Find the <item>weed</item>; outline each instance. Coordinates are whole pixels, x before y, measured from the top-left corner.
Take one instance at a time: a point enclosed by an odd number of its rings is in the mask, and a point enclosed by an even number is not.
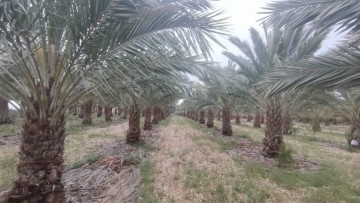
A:
[[[138,165],[141,163],[141,158],[139,154],[140,153],[133,153],[131,154],[127,156],[126,155],[126,159],[130,160],[133,164]]]
[[[276,159],[277,159],[277,163],[278,167],[282,168],[286,168],[290,167],[294,164],[294,160],[292,156],[293,151],[290,148],[284,147],[280,152]]]
[[[80,167],[86,164],[86,163],[91,164],[92,164],[99,160],[102,156],[98,154],[96,154],[90,153],[92,154],[88,154],[80,160],[76,161],[68,166],[67,165],[67,169],[72,170]]]
[[[218,184],[212,198],[213,198],[213,202],[227,202],[228,197],[227,196],[225,189],[222,184]]]
[[[190,165],[186,171],[186,176],[184,182],[184,186],[187,188],[199,188],[202,186],[207,186],[208,184],[208,174],[205,172],[201,170],[197,169]]]
[[[146,140],[140,140],[138,144],[138,146],[145,150],[146,152],[150,152],[158,150],[158,149],[159,148],[154,145],[150,143],[145,141]]]
[[[0,187],[8,185],[16,179],[17,175],[16,170],[14,170],[18,161],[18,157],[17,154],[12,154],[14,155],[4,157],[1,159],[0,160]]]
[[[154,180],[155,182],[154,175],[154,170],[155,164],[148,160],[143,162],[142,162],[140,166],[140,170],[142,178],[142,185],[140,189],[139,195],[136,202],[139,203],[155,203],[159,202],[159,200],[156,195],[155,193],[155,189]]]

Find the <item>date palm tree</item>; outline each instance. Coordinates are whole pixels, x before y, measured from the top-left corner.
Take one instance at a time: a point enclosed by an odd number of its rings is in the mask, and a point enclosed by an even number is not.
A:
[[[25,202],[64,202],[64,189],[61,179],[63,171],[63,161],[65,130],[65,114],[70,106],[104,82],[97,77],[102,74],[94,74],[109,69],[130,69],[139,68],[128,62],[122,64],[124,58],[142,57],[144,51],[155,52],[166,47],[175,50],[187,50],[209,56],[209,40],[206,36],[213,38],[214,33],[221,33],[224,27],[223,21],[217,18],[218,12],[212,12],[212,4],[208,1],[172,0],[168,1],[132,0],[90,0],[48,1],[42,0],[29,2],[25,0],[15,1],[5,0],[0,3],[0,60],[0,80],[6,84],[0,87],[0,94],[10,100],[12,96],[4,89],[10,89],[21,102],[22,112],[24,123],[21,135],[20,159],[17,169],[19,177],[6,197],[8,201]],[[93,77],[88,88],[80,91],[75,91],[82,82]],[[11,74],[10,69],[16,69],[17,74]]]
[[[9,114],[9,109],[8,100],[7,100],[0,96],[0,124],[7,124],[12,123],[12,121]]]
[[[315,0],[303,1],[297,0],[295,1],[281,1],[272,3],[268,5],[266,14],[269,14],[265,19],[268,25],[296,27],[306,25],[319,32],[323,31],[330,28],[348,32],[347,40],[335,49],[322,56],[314,57],[309,60],[305,60],[295,63],[283,64],[275,69],[267,78],[275,84],[270,94],[271,94],[295,88],[304,88],[309,87],[325,89],[357,87],[360,85],[359,80],[359,69],[360,61],[359,42],[360,14],[357,12],[360,8],[360,2],[348,0],[329,0],[319,1]]]
[[[257,121],[260,125],[260,108],[265,109],[266,115],[266,122],[265,137],[263,141],[264,147],[263,149],[264,155],[275,158],[284,146],[282,135],[282,114],[283,108],[282,101],[285,95],[267,95],[266,92],[269,86],[261,86],[260,82],[265,78],[267,73],[281,64],[300,60],[312,56],[320,47],[320,45],[327,33],[314,34],[311,30],[307,30],[301,27],[292,29],[274,27],[269,31],[264,24],[264,30],[265,38],[261,37],[260,32],[253,28],[250,28],[251,44],[236,37],[231,37],[230,41],[240,50],[242,55],[237,55],[230,52],[224,52],[225,57],[226,56],[239,66],[238,74],[244,76],[246,83],[249,88],[252,96],[257,107]]]

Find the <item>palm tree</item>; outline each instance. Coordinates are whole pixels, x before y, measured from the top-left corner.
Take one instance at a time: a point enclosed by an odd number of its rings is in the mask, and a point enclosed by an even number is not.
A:
[[[265,37],[263,39],[258,31],[253,28],[249,29],[252,41],[252,47],[248,42],[243,41],[236,37],[231,37],[230,41],[241,51],[242,55],[238,56],[230,52],[224,52],[224,55],[239,66],[238,73],[244,77],[244,85],[248,87],[251,97],[253,97],[253,101],[257,106],[254,126],[260,127],[261,118],[259,108],[265,109],[266,115],[266,122],[265,137],[263,141],[264,146],[263,151],[265,156],[274,157],[279,153],[283,146],[282,133],[282,115],[283,107],[281,99],[286,95],[267,95],[268,86],[262,87],[260,82],[265,78],[267,73],[281,64],[308,58],[314,54],[320,47],[321,43],[325,37],[325,33],[313,36],[313,32],[302,27],[293,29],[281,29],[274,27],[269,31],[264,25],[264,31]]]
[[[207,36],[213,37],[215,32],[222,32],[223,26],[223,21],[216,19],[217,13],[211,12],[212,6],[209,1],[172,0],[168,1],[126,0],[122,1],[112,0],[88,0],[50,1],[41,0],[37,1],[4,1],[0,4],[1,66],[1,73],[9,73],[8,69],[17,69],[17,74],[9,74],[11,81],[0,73],[0,80],[7,85],[0,87],[0,93],[10,100],[12,96],[3,90],[10,89],[21,102],[22,112],[24,119],[20,151],[20,161],[18,165],[18,179],[7,197],[11,201],[24,202],[60,202],[64,201],[64,190],[61,181],[63,170],[63,156],[65,132],[65,114],[70,106],[104,82],[108,78],[99,78],[103,75],[93,73],[110,69],[130,69],[139,68],[130,63],[121,63],[122,59],[127,58],[142,57],[143,51],[154,52],[165,47],[175,50],[184,49],[203,53],[206,57],[209,53]],[[80,85],[86,86],[85,90],[75,91]],[[90,78],[96,78],[88,82],[82,82]]]
[[[102,105],[99,104],[97,107],[97,117],[101,117],[103,112],[103,109]]]
[[[310,60],[306,60],[294,63],[284,64],[276,69],[269,75],[268,79],[274,83],[274,87],[270,93],[271,94],[295,88],[299,88],[312,87],[317,89],[321,88],[324,89],[356,87],[360,86],[359,79],[359,71],[357,67],[360,65],[360,53],[358,49],[360,39],[358,34],[360,13],[356,12],[360,9],[360,2],[348,0],[327,0],[323,1],[311,0],[305,2],[297,0],[298,1],[282,1],[269,4],[266,20],[267,24],[296,27],[300,26],[307,25],[318,32],[322,32],[327,29],[332,28],[336,28],[339,30],[348,32],[348,40],[344,42],[336,49],[322,56],[314,57]]]
[[[12,121],[9,115],[9,111],[8,102],[7,100],[0,96],[0,124],[7,124],[12,123]]]
[[[82,123],[86,125],[91,125],[92,123],[92,119],[93,107],[93,103],[92,99],[87,100],[83,105],[84,105],[83,117],[83,119]]]

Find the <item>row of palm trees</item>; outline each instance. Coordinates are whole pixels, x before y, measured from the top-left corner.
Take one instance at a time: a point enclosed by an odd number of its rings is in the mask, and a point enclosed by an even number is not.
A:
[[[150,107],[156,101],[168,101],[158,104],[166,106],[178,98],[180,94],[189,93],[189,84],[184,82],[185,74],[194,74],[204,78],[212,76],[206,69],[210,64],[204,61],[210,54],[209,44],[217,34],[224,34],[226,25],[223,19],[218,17],[221,12],[214,10],[211,1],[171,0],[164,1],[156,0],[41,0],[33,1],[21,0],[17,1],[5,0],[0,3],[0,95],[8,101],[17,101],[24,123],[21,132],[22,140],[19,153],[20,158],[17,166],[18,178],[6,197],[5,202],[64,202],[64,187],[61,181],[64,165],[65,117],[77,106],[84,103],[83,115],[85,124],[92,123],[89,116],[95,99],[117,106],[122,106],[129,110],[129,125],[128,142],[135,142],[139,133],[139,115],[142,110]],[[105,116],[111,110],[105,109]]]
[[[359,21],[359,16],[356,9],[360,9],[360,3],[348,0],[320,1],[311,0],[306,2],[300,1],[284,1],[268,4],[268,15],[264,20],[262,32],[250,27],[251,42],[248,42],[232,36],[229,41],[239,49],[239,53],[223,52],[230,62],[224,69],[228,74],[227,78],[232,79],[231,86],[220,86],[204,82],[205,86],[200,88],[203,92],[202,96],[189,98],[182,108],[192,108],[201,111],[205,108],[221,109],[223,116],[223,135],[232,135],[231,126],[229,128],[229,110],[236,112],[242,111],[255,113],[254,127],[260,127],[261,121],[261,112],[265,112],[266,117],[265,136],[263,140],[263,151],[265,156],[276,157],[284,147],[283,134],[291,133],[292,118],[294,114],[301,115],[308,114],[312,121],[312,128],[314,132],[321,130],[320,125],[322,114],[326,113],[330,116],[339,116],[347,118],[351,121],[352,126],[348,135],[348,143],[352,139],[360,141],[360,129],[358,117],[358,91],[353,87],[357,87],[359,56],[359,39],[358,35]],[[348,35],[350,39],[343,43],[337,48],[319,57],[318,52],[333,26],[339,29],[350,31]]]

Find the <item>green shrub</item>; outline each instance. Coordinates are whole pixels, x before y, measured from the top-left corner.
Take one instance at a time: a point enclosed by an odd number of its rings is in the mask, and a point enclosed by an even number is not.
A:
[[[294,164],[294,160],[292,156],[293,151],[289,148],[284,147],[280,152],[278,156],[277,157],[277,163],[278,167],[282,168],[286,168],[292,166]]]

